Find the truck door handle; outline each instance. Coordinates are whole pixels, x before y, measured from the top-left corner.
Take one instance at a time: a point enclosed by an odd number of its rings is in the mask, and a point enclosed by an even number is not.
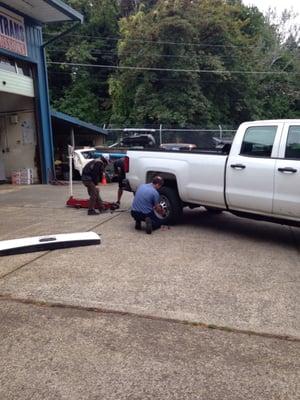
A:
[[[245,165],[241,164],[231,164],[230,167],[236,169],[244,169],[247,167]]]
[[[297,171],[298,170],[290,167],[286,167],[284,168],[278,168],[278,171],[284,173],[286,172],[291,173],[296,173]]]

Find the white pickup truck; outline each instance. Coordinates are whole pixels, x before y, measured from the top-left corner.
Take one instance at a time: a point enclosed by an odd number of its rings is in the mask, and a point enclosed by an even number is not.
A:
[[[193,207],[204,206],[208,211],[215,212],[229,211],[239,216],[257,219],[262,219],[284,224],[300,226],[300,119],[294,120],[271,120],[248,122],[241,124],[236,133],[231,146],[227,146],[227,151],[204,152],[200,150],[186,151],[168,151],[160,150],[154,151],[136,150],[127,152],[126,168],[127,189],[134,192],[141,183],[150,182],[155,174],[164,177],[165,183],[161,190],[161,204],[166,210],[165,222],[176,222],[185,206]]]

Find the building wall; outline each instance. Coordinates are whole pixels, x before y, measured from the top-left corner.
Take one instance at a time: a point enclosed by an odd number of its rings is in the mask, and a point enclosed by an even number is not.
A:
[[[42,46],[43,41],[42,34],[42,30],[40,26],[32,25],[30,20],[26,19],[25,21],[26,25],[27,47],[28,51],[28,56],[35,62],[34,75],[35,90],[37,109],[37,116],[39,140],[42,179],[43,183],[48,183],[51,173],[54,169],[53,148],[53,144],[51,123],[49,97],[47,72],[45,54],[44,48]]]
[[[53,146],[51,125],[49,99],[48,90],[47,75],[44,50],[42,46],[43,39],[41,26],[29,18],[24,17],[25,28],[27,41],[27,56],[22,56],[12,52],[0,48],[0,54],[6,55],[15,59],[25,61],[31,63],[33,70],[34,91],[35,99],[36,118],[37,124],[35,125],[36,139],[39,144],[39,157],[41,164],[42,183],[47,183],[54,168],[53,155]],[[10,10],[17,14],[19,13],[14,10]]]
[[[104,144],[104,136],[97,135],[99,136],[95,137],[95,146],[100,146]]]
[[[96,146],[100,146],[104,144],[104,137],[103,135],[95,134],[75,134],[75,147],[78,146],[82,147],[83,146],[89,146],[93,147]]]
[[[38,182],[38,171],[36,163],[36,152],[37,138],[35,118],[35,113],[32,111],[28,111],[24,112],[19,112],[11,114],[7,114],[4,116],[0,116],[0,144],[1,148],[6,148],[9,150],[1,155],[4,162],[6,176],[12,176],[13,171],[28,168],[32,169],[34,182]]]

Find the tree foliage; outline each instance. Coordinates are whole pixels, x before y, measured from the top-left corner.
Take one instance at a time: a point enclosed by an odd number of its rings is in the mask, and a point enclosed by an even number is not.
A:
[[[246,6],[239,0],[68,0],[69,4],[84,14],[85,24],[48,49],[48,60],[96,65],[118,65],[119,69],[72,66],[52,66],[48,69],[53,104],[57,109],[91,122],[124,125],[163,124],[169,126],[215,126],[219,124],[235,126],[245,120],[272,118],[299,118],[299,79],[300,71],[298,31],[294,29],[284,33],[278,28],[289,22],[290,14],[285,14],[279,25],[263,15],[257,8]]]
[[[117,1],[111,0],[69,0],[68,4],[80,11],[84,16],[85,22],[59,41],[54,43],[47,48],[48,60],[52,61],[67,62],[94,65],[113,65],[118,61],[116,52],[118,36],[119,5]],[[49,65],[49,83],[51,94],[51,99],[53,107],[63,112],[93,123],[102,123],[110,119],[111,102],[108,92],[108,81],[111,70],[77,66],[69,67],[62,65]],[[63,31],[67,28],[65,24],[59,31]],[[47,30],[48,35],[53,34],[53,30]]]

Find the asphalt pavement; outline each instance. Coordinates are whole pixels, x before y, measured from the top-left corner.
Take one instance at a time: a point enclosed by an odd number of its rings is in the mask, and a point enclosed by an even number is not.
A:
[[[26,399],[236,399],[298,399],[300,392],[300,256],[300,229],[242,219],[228,214],[212,215],[202,209],[186,210],[181,223],[168,230],[159,230],[150,235],[135,230],[129,212],[87,216],[86,210],[67,208],[65,203],[69,195],[67,186],[36,185],[32,186],[0,185],[0,240],[61,233],[95,231],[102,237],[101,245],[0,257],[0,398],[5,400]],[[102,198],[111,201],[116,200],[117,185],[101,186]],[[128,210],[132,200],[131,193],[124,193],[121,209]],[[85,188],[79,183],[74,185],[74,196],[86,197]]]

